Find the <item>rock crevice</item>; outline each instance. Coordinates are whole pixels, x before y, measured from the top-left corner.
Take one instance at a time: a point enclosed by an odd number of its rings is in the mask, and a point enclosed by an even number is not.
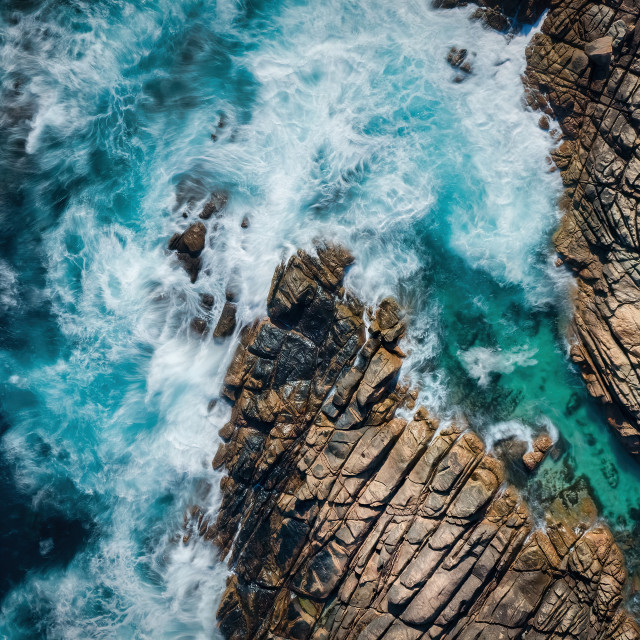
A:
[[[606,404],[609,421],[631,453],[640,455],[640,287],[638,213],[640,198],[640,151],[638,147],[640,120],[640,60],[638,56],[640,6],[632,0],[597,2],[572,0],[568,2],[552,2],[540,32],[534,36],[527,52],[526,82],[529,102],[534,107],[552,109],[562,130],[563,142],[553,155],[566,188],[565,215],[555,238],[556,247],[564,262],[576,272],[578,284],[574,327],[577,340],[570,354],[579,366],[590,392]]]
[[[245,329],[224,381],[224,393],[233,403],[231,421],[220,430],[223,440],[213,466],[225,468],[222,505],[216,522],[196,522],[200,534],[216,543],[233,570],[218,612],[221,630],[227,639],[354,640],[480,639],[555,638],[637,640],[640,631],[620,606],[626,577],[622,555],[605,526],[567,512],[560,498],[543,531],[536,527],[520,494],[505,482],[503,463],[485,450],[482,440],[462,424],[441,425],[423,408],[415,409],[413,392],[399,379],[403,352],[397,346],[406,328],[401,311],[394,299],[384,299],[366,325],[364,304],[343,290],[342,277],[353,256],[339,246],[323,245],[314,256],[301,251],[276,270],[268,300],[269,317]]]

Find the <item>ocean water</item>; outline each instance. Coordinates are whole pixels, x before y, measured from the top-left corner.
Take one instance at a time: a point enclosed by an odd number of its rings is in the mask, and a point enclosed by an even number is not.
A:
[[[561,457],[547,460],[526,492],[541,502],[578,480],[588,481],[603,517],[621,537],[634,532],[640,515],[640,470],[617,444],[566,355],[572,277],[555,266],[550,237],[558,221],[559,178],[546,161],[553,139],[522,106],[520,78],[529,31],[510,39],[469,20],[472,8],[436,12],[426,0],[349,2],[146,0],[7,0],[0,5],[0,246],[0,471],[1,503],[0,638],[216,638],[215,612],[227,573],[212,548],[195,538],[182,544],[183,513],[193,503],[215,514],[219,477],[209,465],[230,407],[215,400],[235,342],[196,338],[188,329],[203,293],[214,294],[213,323],[218,318],[228,286],[237,291],[240,325],[262,315],[273,269],[282,258],[322,237],[345,242],[357,257],[347,282],[368,303],[393,293],[406,305],[411,321],[405,371],[420,388],[421,400],[445,417],[464,413],[490,446],[511,433],[528,440],[542,427],[554,434]],[[194,285],[165,246],[172,233],[189,225],[214,189],[226,189],[231,197],[223,216],[209,221],[201,276]],[[460,82],[445,59],[451,46],[468,47],[474,72]],[[638,549],[628,549],[631,568]]]

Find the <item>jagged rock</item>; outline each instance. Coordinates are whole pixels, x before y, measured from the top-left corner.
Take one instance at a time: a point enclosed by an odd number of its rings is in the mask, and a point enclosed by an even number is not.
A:
[[[585,48],[585,52],[588,57],[594,64],[605,67],[608,67],[611,61],[613,50],[613,39],[609,36],[604,36],[586,44]]]
[[[481,20],[490,27],[499,31],[504,31],[508,29],[518,29],[520,24],[531,24],[537,21],[550,4],[549,0],[474,0],[474,4],[479,5],[479,9],[472,14],[471,18],[475,20]],[[468,0],[432,0],[432,6],[437,8],[448,9],[469,4]]]
[[[190,276],[192,282],[196,282],[201,265],[200,255],[205,246],[206,227],[200,221],[188,227],[182,234],[178,233],[174,234],[169,241],[169,249],[177,252],[178,258],[187,272]]]
[[[447,61],[453,68],[463,72],[463,73],[455,76],[454,81],[458,83],[464,81],[468,75],[472,73],[472,69],[470,61],[468,59],[468,51],[465,49],[459,49],[455,47],[452,47],[447,56]]]
[[[501,10],[490,8],[480,7],[472,15],[472,19],[480,21],[488,27],[497,31],[507,31],[511,25],[510,21]]]
[[[468,53],[467,49],[452,47],[447,56],[447,62],[455,69],[459,69],[469,75],[472,71],[472,67],[467,57]]]
[[[389,297],[382,300],[370,325],[370,331],[373,336],[380,336],[381,340],[386,344],[394,344],[403,336],[406,330],[406,324],[403,319],[404,313],[395,299]]]
[[[192,257],[198,257],[201,253],[205,246],[206,229],[203,223],[197,222],[188,227],[182,234],[174,234],[169,243],[169,248],[180,253],[187,253]]]
[[[231,335],[235,329],[236,325],[236,314],[237,308],[236,304],[228,301],[226,301],[219,319],[213,333],[213,338],[223,338]]]
[[[463,63],[466,58],[467,54],[467,50],[463,48],[459,49],[456,47],[451,47],[451,48],[447,56],[447,61],[452,67],[457,68]]]
[[[222,212],[226,206],[229,198],[229,194],[226,191],[220,190],[212,193],[210,198],[205,204],[199,216],[202,219],[208,220],[212,216]]]
[[[486,452],[482,441],[462,424],[441,428],[423,407],[409,420],[393,415],[410,393],[397,379],[402,358],[384,348],[383,332],[403,322],[397,302],[386,298],[377,310],[365,341],[363,305],[343,292],[339,275],[352,259],[349,253],[333,248],[329,278],[326,261],[301,252],[277,269],[269,296],[271,316],[246,329],[225,378],[224,392],[234,403],[230,422],[220,431],[224,441],[212,464],[228,473],[221,483],[223,501],[215,524],[199,518],[186,528],[217,544],[233,570],[217,613],[222,634],[232,640],[419,640],[469,640],[525,637],[540,640],[577,638],[640,640],[640,630],[620,606],[626,576],[622,556],[607,528],[595,525],[595,515],[578,486],[571,495],[559,495],[548,513],[545,531],[537,529],[519,493],[505,482],[503,464]],[[309,311],[320,298],[326,311],[312,338],[302,331]],[[541,435],[534,446],[539,453],[549,450],[551,439]],[[585,505],[579,513],[568,510],[569,503]]]
[[[612,39],[612,50],[619,50],[623,44],[630,30],[624,20],[620,19],[612,24],[607,33]]]
[[[200,317],[194,317],[190,323],[190,327],[193,332],[197,334],[202,335],[207,331],[208,327],[206,320]]]
[[[565,138],[553,158],[561,172],[569,204],[554,240],[562,262],[575,271],[578,279],[574,326],[575,342],[570,355],[580,369],[590,393],[604,402],[609,422],[631,453],[640,455],[640,342],[638,327],[640,303],[640,271],[638,267],[637,207],[640,202],[640,157],[638,147],[639,120],[635,115],[640,105],[640,65],[638,55],[639,38],[630,34],[640,15],[640,7],[634,3],[570,2],[553,3],[542,26],[542,32],[535,34],[527,51],[526,84],[528,88],[528,102],[535,108],[552,109]]]
[[[211,311],[215,303],[215,300],[212,294],[200,294],[200,303],[202,308],[208,311]]]

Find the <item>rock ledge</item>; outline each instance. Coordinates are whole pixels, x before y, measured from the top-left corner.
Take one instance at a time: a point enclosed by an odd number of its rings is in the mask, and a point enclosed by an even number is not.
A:
[[[269,317],[246,329],[225,378],[224,393],[234,403],[230,422],[220,431],[224,441],[216,455],[213,466],[225,468],[222,505],[216,523],[208,523],[196,510],[186,527],[215,542],[234,569],[218,611],[221,631],[229,639],[397,640],[438,639],[483,640],[552,638],[638,640],[640,631],[620,606],[626,577],[622,555],[608,530],[588,516],[571,515],[560,498],[543,531],[535,526],[525,503],[514,488],[505,484],[503,463],[485,451],[482,441],[462,424],[443,427],[421,407],[408,419],[395,416],[397,408],[411,409],[414,395],[398,378],[403,355],[397,344],[405,329],[400,308],[392,298],[382,302],[366,330],[363,304],[343,290],[342,277],[353,256],[339,246],[323,245],[314,257],[301,251],[276,270],[268,300]]]

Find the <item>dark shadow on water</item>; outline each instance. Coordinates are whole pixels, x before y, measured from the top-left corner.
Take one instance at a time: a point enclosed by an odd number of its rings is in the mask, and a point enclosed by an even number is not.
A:
[[[0,572],[0,600],[4,599],[10,590],[21,582],[28,573],[35,571],[41,572],[54,568],[64,568],[89,542],[96,531],[96,526],[91,516],[86,498],[80,494],[69,479],[60,480],[39,492],[38,499],[20,489],[16,484],[11,463],[4,451],[0,453],[0,553],[2,560]],[[50,452],[46,443],[40,442],[39,455],[46,457]],[[10,428],[5,419],[0,418],[0,428],[4,434]]]

